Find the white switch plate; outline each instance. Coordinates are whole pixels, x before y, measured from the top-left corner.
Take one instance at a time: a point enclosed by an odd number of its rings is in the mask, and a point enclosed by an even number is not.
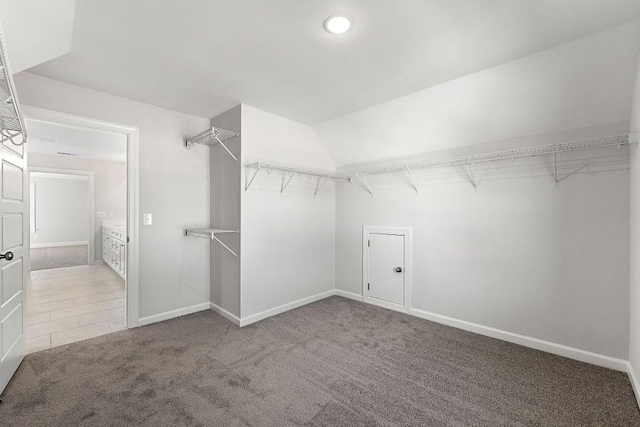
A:
[[[152,214],[148,213],[144,213],[146,214],[143,214],[143,224],[146,225],[152,225]]]
[[[97,212],[96,214],[98,218],[105,218],[107,217],[107,213],[103,211],[99,211],[101,212]]]
[[[109,217],[111,218],[115,217],[115,212],[113,211],[109,211]]]

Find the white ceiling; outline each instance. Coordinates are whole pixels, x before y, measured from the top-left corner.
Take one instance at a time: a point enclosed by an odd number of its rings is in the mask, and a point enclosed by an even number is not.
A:
[[[75,0],[0,0],[0,9],[2,13],[2,27],[12,72],[16,73],[70,52],[71,48],[74,19]]]
[[[328,0],[322,1],[280,0],[276,2],[260,0],[136,0],[83,0],[76,5],[72,52],[30,70],[34,73],[78,85],[207,118],[215,116],[241,102],[308,124],[315,124],[482,70],[636,19],[640,18],[640,1],[636,0],[447,0]],[[322,29],[323,18],[335,11],[346,11],[355,17],[355,29],[343,36],[330,35]]]
[[[70,157],[61,153],[69,153],[73,157],[124,162],[126,161],[126,136],[107,132],[61,125],[27,119],[26,124],[29,136],[27,147],[29,153],[36,153]]]

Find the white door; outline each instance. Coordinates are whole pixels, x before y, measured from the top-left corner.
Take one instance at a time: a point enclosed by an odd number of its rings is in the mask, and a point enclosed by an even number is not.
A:
[[[405,296],[405,235],[369,233],[368,252],[368,267],[369,271],[368,284],[368,297],[374,299],[385,302],[404,306]]]
[[[25,305],[26,295],[26,277],[28,270],[26,256],[28,217],[25,200],[27,176],[26,171],[26,151],[24,145],[17,146],[6,140],[0,148],[1,169],[0,174],[0,278],[0,393],[3,391],[26,354],[26,309]]]

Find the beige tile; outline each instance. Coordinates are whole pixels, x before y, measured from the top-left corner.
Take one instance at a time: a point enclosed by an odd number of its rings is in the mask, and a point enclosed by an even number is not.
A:
[[[32,282],[28,287],[29,290],[34,290],[47,289],[51,288],[51,284],[50,280],[34,280],[36,281],[32,281]]]
[[[28,296],[27,299],[27,304],[30,305],[34,305],[51,302],[51,296]]]
[[[107,286],[98,286],[94,288],[90,288],[94,291],[94,294],[97,294],[110,292],[123,291],[125,286],[121,285],[109,285]]]
[[[81,266],[61,268],[53,269],[50,270],[50,278],[68,277],[80,275],[85,274],[90,271],[90,266],[84,265],[86,266]]]
[[[81,326],[107,321],[121,317],[125,317],[125,311],[123,307],[119,307],[115,308],[89,313],[78,316],[79,321]]]
[[[126,329],[125,317],[123,316],[118,318],[109,320],[109,322],[108,322],[110,326],[112,331],[114,332]]]
[[[30,314],[40,313],[48,311],[53,311],[71,307],[75,304],[73,300],[66,300],[64,301],[60,301],[40,304],[36,305],[28,306],[27,313]]]
[[[69,317],[77,316],[107,309],[115,307],[103,307],[100,305],[105,303],[95,303],[81,306],[74,306],[69,308],[53,311],[51,313],[51,321]]]
[[[32,325],[44,322],[49,322],[51,319],[50,312],[45,312],[41,313],[33,314],[28,314],[27,317],[27,326]]]
[[[105,280],[105,283],[109,285],[120,285],[124,287],[125,283],[125,282],[123,279],[119,278],[117,279]]]
[[[31,296],[48,296],[60,293],[67,292],[71,291],[71,288],[52,288],[48,289],[34,290],[28,291],[28,295]]]
[[[37,270],[39,271],[35,271],[31,272],[31,276],[33,280],[48,279],[51,277],[51,270]]]
[[[91,289],[85,289],[81,290],[68,290],[61,292],[56,293],[51,295],[51,301],[59,301],[78,298],[94,295],[94,291]]]
[[[125,299],[123,298],[119,298],[113,300],[105,301],[98,303],[99,307],[102,309],[107,309],[119,307],[125,307]]]
[[[52,334],[51,339],[52,347],[54,347],[95,337],[112,332],[108,322],[102,322],[62,332]]]
[[[117,290],[113,292],[116,296],[116,297],[120,298],[124,298],[125,296],[125,290]]]
[[[33,338],[58,332],[61,332],[77,328],[81,326],[77,317],[71,317],[54,321],[41,323],[30,326],[27,327],[27,338]]]
[[[45,335],[40,337],[27,339],[26,341],[27,353],[28,354],[32,353],[51,348],[51,335]]]
[[[78,306],[95,303],[115,299],[118,297],[112,292],[108,293],[104,293],[82,297],[74,299],[76,307]]]
[[[75,285],[77,284],[88,283],[88,278],[84,275],[77,275],[73,276],[63,277],[51,278],[51,287],[61,287]]]

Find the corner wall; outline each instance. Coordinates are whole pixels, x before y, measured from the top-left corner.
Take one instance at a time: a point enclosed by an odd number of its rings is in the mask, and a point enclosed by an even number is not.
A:
[[[241,230],[241,177],[243,160],[241,151],[243,135],[239,136],[224,144],[237,157],[237,163],[220,144],[209,147],[193,147],[210,150],[211,178],[211,212],[210,227],[222,229]],[[240,269],[242,254],[240,249],[240,237],[235,234],[222,234],[217,237],[233,250],[239,256],[235,257],[216,241],[211,241],[211,303],[239,319],[241,314],[240,307],[240,290],[241,282]],[[211,125],[236,132],[241,132],[241,106],[239,105],[211,120]]]
[[[242,324],[250,323],[313,300],[333,293],[335,288],[335,188],[332,182],[327,183],[314,198],[316,180],[295,176],[281,195],[282,174],[275,172],[268,174],[264,171],[259,172],[248,191],[243,191],[250,172],[245,170],[242,175],[242,230],[241,234],[242,258]],[[255,162],[262,162],[311,169],[334,171],[336,167],[312,127],[242,104],[242,157],[243,165]]]
[[[630,307],[630,347],[629,358],[631,379],[637,399],[640,405],[640,150],[637,144],[632,146],[631,157],[630,202]],[[639,63],[636,80],[631,118],[630,131],[634,140],[640,141],[638,134],[640,130],[640,65]]]
[[[413,228],[413,314],[509,340],[536,347],[544,341],[544,350],[560,352],[566,347],[579,350],[583,360],[625,370],[628,348],[628,313],[629,172],[627,152],[612,148],[596,154],[599,158],[583,160],[564,155],[559,172],[560,184],[556,189],[553,180],[553,163],[538,158],[483,170],[477,165],[476,178],[481,182],[475,191],[463,169],[415,177],[421,190],[418,196],[412,189],[406,176],[399,174],[369,180],[375,194],[372,198],[360,184],[340,185],[337,190],[336,273],[337,290],[362,296],[362,226],[403,226]],[[628,123],[621,122],[605,126],[531,138],[540,144],[628,132]],[[507,141],[500,145],[478,146],[431,154],[431,159],[524,146],[522,141]],[[353,167],[338,168],[347,174]],[[365,170],[373,164],[357,165]]]
[[[183,142],[187,138],[201,132],[209,127],[209,120],[184,114],[26,73],[14,76],[21,104],[135,127],[139,128],[139,175],[140,213],[153,213],[153,226],[144,226],[139,218],[139,317],[149,323],[209,307],[209,246],[200,240],[184,238],[183,228],[195,224],[208,224],[210,217],[210,179],[208,150],[185,150]]]

